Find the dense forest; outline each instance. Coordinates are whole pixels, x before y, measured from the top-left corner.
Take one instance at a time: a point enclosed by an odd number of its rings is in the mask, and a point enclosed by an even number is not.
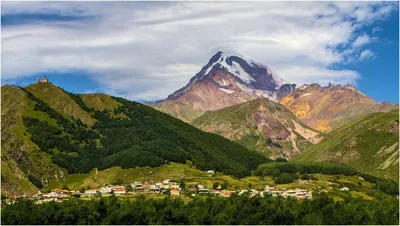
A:
[[[56,125],[28,116],[24,116],[23,120],[32,141],[37,144],[40,150],[50,154],[54,163],[68,170],[68,173],[86,173],[95,168],[102,170],[114,166],[119,166],[126,168],[149,166],[154,167],[171,162],[185,163],[189,160],[197,168],[203,170],[211,169],[240,177],[248,175],[262,163],[269,162],[267,158],[255,152],[250,151],[245,148],[218,135],[204,132],[168,115],[141,104],[121,98],[112,97],[122,105],[113,110],[97,111],[86,106],[79,95],[67,93],[81,108],[88,112],[97,122],[91,127],[85,125],[78,119],[66,119],[42,101],[30,93],[24,90],[35,103],[34,110],[43,112],[56,121]],[[117,114],[124,117],[115,117]]]
[[[266,225],[281,224],[325,224],[329,225],[352,224],[399,225],[399,208],[397,199],[386,198],[381,200],[368,200],[348,198],[342,201],[335,201],[325,193],[315,194],[313,199],[300,201],[293,198],[271,197],[273,196],[261,197],[257,196],[251,197],[233,195],[229,198],[211,197],[196,197],[188,201],[167,197],[159,200],[147,199],[140,197],[133,201],[118,200],[115,196],[99,198],[85,201],[74,198],[60,203],[52,202],[41,204],[35,204],[31,201],[20,199],[15,203],[1,209],[1,224],[28,224],[33,225],[42,224],[108,224],[112,225],[135,224],[162,224],[166,225],[173,224],[200,225],[205,224],[228,225],[249,225],[262,224]]]

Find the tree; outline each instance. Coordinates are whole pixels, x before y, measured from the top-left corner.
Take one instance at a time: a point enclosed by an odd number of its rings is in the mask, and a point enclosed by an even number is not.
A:
[[[133,189],[131,185],[129,184],[127,187],[127,191],[131,192]]]
[[[294,179],[292,175],[288,173],[284,173],[280,174],[275,180],[276,185],[277,184],[281,184],[292,183]]]
[[[115,185],[119,185],[123,184],[123,181],[120,179],[118,179],[111,184]]]
[[[226,190],[228,187],[228,182],[226,181],[225,180],[221,186],[221,189],[224,190]]]
[[[81,187],[79,190],[80,193],[85,193],[85,188]]]
[[[1,196],[1,203],[4,203],[7,198],[7,196],[2,193]]]
[[[248,186],[249,189],[252,189],[253,187],[252,183],[249,183]]]
[[[183,191],[186,187],[186,185],[183,180],[181,180],[179,186]]]
[[[382,182],[378,182],[375,186],[375,188],[389,195],[398,195],[399,193],[399,189],[398,184],[394,183],[396,182],[388,181],[384,181]]]
[[[278,158],[274,161],[277,162],[288,162],[286,159],[282,158]]]
[[[302,179],[300,180],[310,180],[310,176],[307,174],[302,174],[300,178]]]
[[[219,185],[219,183],[218,182],[214,182],[213,185],[213,189],[217,189]]]

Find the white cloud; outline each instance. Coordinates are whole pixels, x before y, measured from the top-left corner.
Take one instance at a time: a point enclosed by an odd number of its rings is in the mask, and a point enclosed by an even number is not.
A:
[[[363,34],[363,35],[358,36],[355,41],[354,41],[352,45],[354,46],[352,47],[360,47],[371,42],[372,41],[371,36],[370,38],[367,34]]]
[[[334,64],[344,64],[357,54],[352,45],[361,46],[374,38],[360,36],[352,43],[362,25],[386,18],[389,11],[397,9],[392,3],[360,2],[215,2],[211,4],[206,2],[19,2],[2,2],[2,16],[24,13],[41,14],[56,14],[79,18],[75,20],[43,21],[34,20],[18,25],[2,26],[2,78],[13,79],[28,76],[34,73],[61,70],[84,69],[100,85],[99,89],[109,93],[123,92],[125,97],[132,99],[160,99],[185,85],[218,50],[238,52],[272,68],[286,80],[301,83],[317,82],[354,83],[359,76],[358,72],[347,70],[332,70],[330,66]],[[339,52],[336,47],[340,45],[349,46]]]
[[[371,50],[367,49],[367,50],[362,51],[359,58],[362,61],[368,60],[368,59],[376,57],[375,56],[375,55]]]
[[[378,26],[379,27],[374,27],[372,30],[373,34],[374,33],[378,32],[383,31],[383,28],[382,28]]]

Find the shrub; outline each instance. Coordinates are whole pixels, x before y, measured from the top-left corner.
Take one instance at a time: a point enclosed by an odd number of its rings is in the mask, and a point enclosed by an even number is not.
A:
[[[310,176],[307,174],[302,174],[301,177],[302,180],[310,180]]]
[[[281,184],[292,183],[294,179],[292,175],[288,173],[284,173],[280,174],[275,180],[276,185],[277,184]]]

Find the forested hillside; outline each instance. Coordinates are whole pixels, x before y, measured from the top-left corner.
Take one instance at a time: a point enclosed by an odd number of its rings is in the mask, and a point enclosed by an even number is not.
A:
[[[140,166],[160,166],[171,161],[183,163],[190,160],[194,166],[202,170],[212,169],[240,177],[247,175],[261,163],[268,161],[266,158],[218,135],[204,132],[166,114],[147,106],[120,98],[95,95],[87,96],[72,94],[50,84],[42,84],[38,83],[25,88],[10,86],[2,87],[2,91],[13,90],[20,93],[20,97],[9,95],[2,95],[2,113],[7,114],[12,108],[14,115],[7,117],[2,117],[2,149],[7,153],[18,151],[23,155],[27,155],[30,162],[35,162],[31,156],[41,155],[43,157],[35,159],[44,166],[30,169],[28,164],[22,164],[14,159],[13,165],[22,171],[20,178],[27,178],[39,188],[47,184],[49,180],[59,177],[63,177],[62,173],[87,173],[93,168],[104,169],[114,166],[129,168]],[[28,153],[19,146],[11,146],[3,137],[14,136],[14,140],[31,146]],[[2,162],[9,166],[10,158],[2,157]],[[15,185],[9,185],[7,190],[11,192],[16,190]],[[9,175],[2,172],[2,176],[7,182]],[[12,120],[17,121],[16,125],[10,124]],[[25,108],[15,108],[21,104]],[[55,170],[62,172],[55,175]]]

